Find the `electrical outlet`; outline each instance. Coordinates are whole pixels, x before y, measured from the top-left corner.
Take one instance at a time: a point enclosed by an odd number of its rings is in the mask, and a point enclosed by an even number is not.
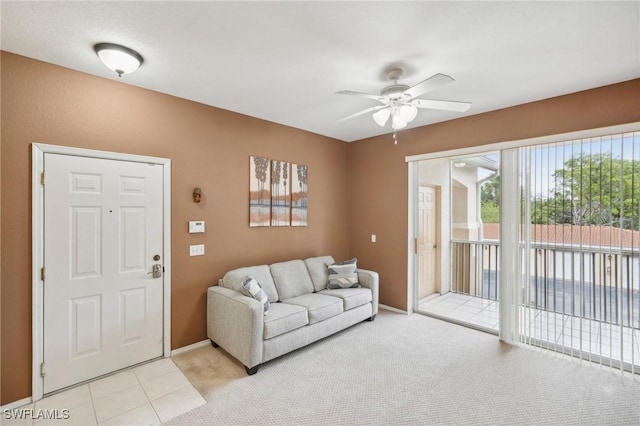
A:
[[[371,234],[371,242],[375,243],[376,242],[376,238],[377,238],[375,234]]]
[[[205,254],[205,248],[204,244],[200,244],[198,245],[190,245],[190,256],[200,256]]]

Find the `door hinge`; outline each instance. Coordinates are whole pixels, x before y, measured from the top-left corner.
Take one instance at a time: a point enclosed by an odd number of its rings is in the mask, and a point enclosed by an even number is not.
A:
[[[45,173],[43,172],[41,172],[41,185],[44,185],[45,183]]]
[[[418,255],[418,238],[414,238],[414,254]]]
[[[41,374],[40,372],[41,377],[44,377],[46,373],[45,372],[45,363],[41,363]]]
[[[41,281],[45,281],[45,269],[43,266],[41,269]]]

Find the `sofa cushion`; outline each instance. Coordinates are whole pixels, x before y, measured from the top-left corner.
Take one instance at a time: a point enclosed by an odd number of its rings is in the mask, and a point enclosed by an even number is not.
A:
[[[344,304],[343,307],[345,311],[349,310],[362,305],[372,302],[372,291],[368,288],[347,288],[343,289],[329,289],[319,292],[318,294],[328,295],[342,299]]]
[[[353,259],[342,262],[337,262],[331,265],[327,266],[329,280],[327,287],[329,289],[352,288],[359,287],[357,271],[357,264],[356,266],[357,259]]]
[[[284,303],[303,307],[307,310],[309,319],[309,324],[313,324],[337,315],[343,312],[343,301],[339,298],[317,293],[312,293],[295,297],[290,299],[286,299]]]
[[[326,289],[328,282],[328,275],[327,266],[332,264],[336,261],[330,256],[321,256],[305,259],[304,261],[313,283],[314,289],[317,292]]]
[[[270,269],[280,300],[282,301],[305,294],[312,293],[314,289],[312,281],[304,262],[301,260],[293,260],[279,263],[271,264]]]
[[[279,300],[278,292],[275,285],[268,265],[262,265],[258,266],[244,267],[227,272],[220,282],[223,287],[233,289],[243,294],[243,284],[247,277],[253,277],[258,281],[267,295],[270,302],[275,302]]]
[[[263,339],[266,340],[304,326],[309,323],[307,310],[302,306],[277,302],[271,305],[270,314],[264,317]]]
[[[270,307],[270,303],[266,294],[263,290],[261,286],[258,281],[251,277],[247,277],[243,284],[243,293],[248,296],[252,297],[262,304],[263,304],[263,314],[266,315],[268,314]]]

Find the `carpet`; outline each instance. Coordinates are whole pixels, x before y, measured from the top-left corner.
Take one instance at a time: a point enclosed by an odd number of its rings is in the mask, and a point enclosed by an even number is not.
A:
[[[262,365],[255,376],[247,376],[242,365],[221,349],[204,347],[174,357],[174,361],[209,403],[170,421],[172,425],[513,425],[640,425],[640,376],[624,375],[596,365],[557,354],[507,345],[500,342],[496,336],[416,314],[408,316],[381,310],[374,322],[364,322],[306,347]]]

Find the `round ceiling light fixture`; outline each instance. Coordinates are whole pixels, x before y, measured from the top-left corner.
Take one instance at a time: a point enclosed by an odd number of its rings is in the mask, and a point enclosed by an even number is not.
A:
[[[94,50],[105,66],[117,73],[120,78],[124,74],[131,73],[138,69],[143,62],[142,56],[137,52],[127,47],[111,43],[99,43],[94,46]]]

